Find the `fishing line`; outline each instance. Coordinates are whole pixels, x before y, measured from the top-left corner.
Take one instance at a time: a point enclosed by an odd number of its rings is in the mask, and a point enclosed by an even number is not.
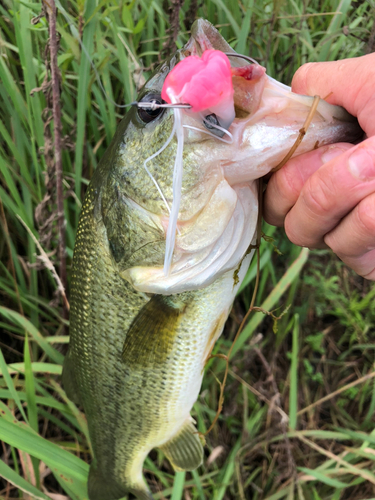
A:
[[[176,97],[171,94],[170,96],[172,104],[163,104],[155,101],[147,102],[134,102],[130,104],[141,109],[149,109],[153,111],[162,108],[172,108],[174,115],[174,121],[171,133],[167,140],[161,148],[144,161],[144,168],[157,189],[169,213],[169,221],[166,236],[166,243],[163,272],[165,276],[169,276],[175,245],[176,231],[180,234],[177,224],[181,198],[183,167],[184,128],[195,130],[206,134],[225,143],[229,144],[233,144],[233,137],[231,133],[224,128],[214,123],[210,123],[211,127],[230,137],[228,141],[204,129],[188,125],[183,125],[181,110],[189,109],[193,106],[185,103],[178,103]],[[174,135],[176,135],[177,143],[177,148],[173,172],[173,185],[172,183],[173,197],[171,209],[159,185],[147,167],[147,163],[158,155],[162,153],[172,140]]]
[[[217,129],[229,136],[229,140],[224,139],[215,135],[208,131],[194,126],[182,124],[182,118],[181,109],[191,109],[190,105],[183,103],[172,102],[172,104],[161,104],[151,101],[151,103],[143,103],[133,102],[131,104],[140,108],[154,110],[160,108],[172,108],[174,113],[174,121],[171,133],[162,147],[144,161],[144,168],[156,187],[169,213],[169,222],[166,237],[166,245],[163,271],[165,276],[169,276],[172,261],[176,235],[176,229],[179,235],[180,232],[177,226],[178,216],[181,200],[183,165],[184,128],[195,130],[206,134],[225,143],[229,144],[233,144],[233,137],[231,133],[222,127],[215,124],[210,124],[212,127]],[[163,152],[172,140],[174,135],[176,135],[177,143],[177,148],[173,172],[173,197],[171,209],[159,185],[147,167],[147,163]]]
[[[164,275],[168,276],[170,271],[175,242],[177,223],[181,199],[183,163],[184,132],[182,122],[182,117],[181,110],[177,108],[173,109],[174,115],[174,128],[173,132],[176,134],[177,144],[177,148],[173,173],[173,200],[166,237],[166,244],[164,264]],[[176,99],[172,94],[171,99],[173,104]]]
[[[171,142],[176,131],[176,120],[174,119],[172,130],[170,135],[162,147],[157,151],[145,160],[143,165],[146,171],[155,185],[161,197],[167,208],[169,214],[171,214],[171,210],[167,201],[159,185],[147,167],[147,162],[148,162],[163,152],[170,143]]]
[[[59,0],[55,0],[56,5],[65,19],[69,26],[73,36],[78,42],[82,50],[86,56],[89,61],[92,68],[95,74],[96,79],[103,94],[109,101],[112,104],[119,108],[125,108],[131,106],[136,106],[139,108],[150,109],[154,110],[158,108],[172,108],[177,107],[181,109],[190,109],[192,106],[186,103],[164,104],[152,103],[143,103],[135,101],[131,103],[127,104],[119,104],[112,100],[105,89],[100,77],[97,69],[95,64],[79,35],[77,29],[71,19],[69,15],[66,11],[62,6]]]
[[[170,143],[176,131],[176,122],[174,119],[174,122],[171,133],[167,140],[161,148],[145,160],[143,165],[147,173],[155,185],[170,215],[171,210],[167,201],[158,183],[149,170],[146,164],[151,160],[163,152]],[[188,104],[183,103],[169,104],[160,104],[155,102],[157,101],[152,101],[148,103],[144,102],[138,102],[134,101],[126,106],[135,106],[138,108],[155,110],[159,108],[170,108],[189,109],[192,107]]]

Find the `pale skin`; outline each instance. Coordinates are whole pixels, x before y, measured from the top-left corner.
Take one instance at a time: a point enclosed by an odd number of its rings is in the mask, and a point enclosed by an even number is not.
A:
[[[272,225],[283,226],[289,239],[295,244],[311,248],[330,248],[340,259],[357,273],[370,280],[375,280],[375,52],[362,57],[333,62],[304,64],[295,74],[292,84],[292,90],[296,93],[323,97],[330,103],[342,106],[350,113],[356,116],[367,137],[357,145],[342,143],[323,147],[290,160],[285,166],[270,178],[265,194],[264,213],[265,220]]]

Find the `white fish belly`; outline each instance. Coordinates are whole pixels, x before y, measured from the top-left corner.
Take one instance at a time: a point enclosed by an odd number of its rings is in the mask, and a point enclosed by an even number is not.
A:
[[[190,412],[199,395],[206,361],[222,331],[226,320],[229,314],[234,298],[249,266],[253,251],[244,258],[238,273],[238,281],[235,285],[234,270],[227,272],[207,289],[201,290],[197,298],[194,310],[186,319],[181,322],[177,335],[176,347],[171,355],[172,359],[168,365],[168,380],[162,400],[158,404],[160,413],[163,417],[163,424],[159,431],[154,437],[154,441],[150,444],[150,448],[161,446],[178,433],[186,420],[191,418]]]

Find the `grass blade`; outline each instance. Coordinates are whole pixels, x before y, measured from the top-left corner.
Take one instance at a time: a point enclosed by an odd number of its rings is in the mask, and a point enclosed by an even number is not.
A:
[[[298,469],[314,477],[319,481],[330,486],[340,489],[344,488],[348,486],[348,484],[344,483],[343,482],[336,479],[330,477],[315,469],[315,470],[310,469],[302,467]]]
[[[77,105],[77,135],[75,149],[75,172],[76,176],[75,189],[75,193],[78,199],[81,199],[81,180],[83,160],[83,156],[85,133],[85,126],[88,101],[88,92],[90,76],[90,61],[86,53],[91,54],[93,50],[96,21],[92,16],[95,10],[96,2],[86,2],[85,16],[86,20],[89,20],[88,24],[84,27],[83,44],[86,50],[81,52],[81,60],[79,70],[78,86]],[[77,222],[79,214],[77,210],[76,215]]]
[[[15,486],[20,490],[38,500],[51,500],[51,498],[46,495],[39,490],[28,482],[18,474],[11,468],[2,460],[0,460],[0,476],[4,478],[7,481]]]
[[[0,307],[0,314],[24,328],[33,338],[39,345],[48,356],[56,363],[62,365],[64,358],[64,356],[51,346],[44,338],[41,334],[35,327],[32,323],[23,316],[17,312],[4,307]]]
[[[23,425],[10,422],[0,417],[0,439],[6,443],[30,454],[41,460],[61,479],[68,484],[70,489],[82,500],[87,499],[87,489],[88,465],[77,457],[29,430]]]
[[[298,354],[299,346],[298,348],[299,328],[299,315],[295,313],[294,320],[293,334],[292,347],[292,355],[290,373],[290,379],[289,402],[289,427],[294,430],[296,429],[297,419],[298,385]]]
[[[0,349],[0,368],[7,385],[12,398],[15,402],[22,416],[26,423],[28,421],[22,405],[17,392],[14,386],[13,381],[8,372],[7,367],[1,348]]]
[[[50,363],[38,362],[31,362],[31,369],[33,373],[39,373],[61,375],[62,373],[62,366]],[[18,373],[25,373],[26,368],[25,367],[25,363],[22,362],[18,363],[14,363],[7,366],[6,372],[12,375]],[[0,365],[0,375],[4,375],[3,369]]]
[[[38,432],[38,410],[36,402],[36,397],[35,388],[34,377],[31,366],[30,351],[28,337],[27,333],[26,333],[24,345],[25,373],[25,383],[27,406],[27,411],[29,423],[32,429],[36,432]],[[31,457],[32,466],[34,470],[34,474],[35,484],[39,486],[39,461],[35,457]]]
[[[171,500],[182,500],[183,496],[185,481],[186,472],[184,471],[182,472],[176,472],[175,474],[173,488],[171,498]]]

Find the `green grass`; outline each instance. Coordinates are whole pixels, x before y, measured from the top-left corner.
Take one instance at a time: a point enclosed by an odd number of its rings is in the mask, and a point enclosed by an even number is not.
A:
[[[258,311],[251,317],[234,348],[226,390],[223,414],[207,439],[206,460],[197,472],[175,475],[160,451],[153,451],[145,463],[146,477],[157,499],[270,500],[283,499],[314,500],[375,499],[375,389],[374,364],[375,286],[352,273],[327,251],[307,252],[291,245],[281,231],[265,225],[264,230],[275,242],[261,241],[261,278],[256,304],[280,317],[277,322]],[[41,2],[5,0],[0,5],[0,275],[0,439],[4,442],[0,464],[1,498],[50,498],[48,494],[59,493],[76,500],[87,498],[86,483],[91,454],[85,416],[63,393],[60,376],[67,340],[60,296],[55,297],[56,281],[36,257],[37,246],[18,218],[24,221],[58,269],[54,189],[45,187],[50,163],[46,156],[52,125],[44,125],[49,116],[43,92],[31,90],[42,86],[46,73],[44,54],[49,29],[44,16],[34,25],[30,21],[41,13]],[[58,58],[62,81],[62,125],[68,270],[70,266],[79,211],[89,178],[112,138],[124,110],[113,104],[134,101],[138,66],[146,79],[159,59],[167,36],[168,15],[161,0],[144,0],[104,2],[78,0],[59,3],[57,29],[61,36]],[[375,2],[320,0],[305,1],[204,0],[196,14],[213,22],[234,48],[257,59],[273,77],[289,84],[296,69],[305,62],[340,59],[364,54],[375,17]],[[201,432],[206,432],[215,415],[225,366],[223,359],[211,359],[193,415]],[[256,267],[253,261],[224,332],[215,349],[215,353],[228,353],[235,333],[249,305],[255,281]],[[180,13],[179,48],[187,41],[190,22],[187,16],[191,2],[187,0]],[[103,94],[87,54],[92,58],[107,95]],[[77,40],[82,35],[85,52]],[[41,206],[47,195],[53,198]],[[276,244],[282,255],[273,251]]]

